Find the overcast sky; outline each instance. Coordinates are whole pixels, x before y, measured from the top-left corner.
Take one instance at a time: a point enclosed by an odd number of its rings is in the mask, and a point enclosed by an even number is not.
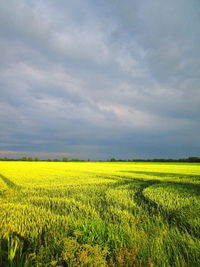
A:
[[[22,156],[61,157],[65,155],[87,159],[128,158],[177,157],[200,156],[200,0],[124,0],[27,0],[3,0],[0,4],[0,157],[9,156]]]

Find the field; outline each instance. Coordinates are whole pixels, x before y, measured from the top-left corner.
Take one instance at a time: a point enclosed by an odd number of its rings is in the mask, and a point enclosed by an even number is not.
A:
[[[172,266],[176,267],[191,266],[200,266],[200,203],[199,199],[200,187],[200,164],[162,163],[107,163],[21,162],[0,162],[0,266],[87,266],[101,267],[106,266]]]

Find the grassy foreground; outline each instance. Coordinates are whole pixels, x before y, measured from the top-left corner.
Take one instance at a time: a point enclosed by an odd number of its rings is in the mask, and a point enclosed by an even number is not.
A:
[[[107,266],[194,266],[200,266],[200,179],[200,164],[162,163],[92,163],[10,162],[0,162],[0,266],[96,266],[100,267]]]

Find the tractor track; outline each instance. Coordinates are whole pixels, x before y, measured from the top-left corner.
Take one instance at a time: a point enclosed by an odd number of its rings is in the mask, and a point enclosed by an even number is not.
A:
[[[154,184],[162,183],[160,181],[156,180],[151,180],[146,183],[146,184],[142,185],[138,191],[134,194],[134,200],[137,204],[139,206],[146,212],[147,212],[149,216],[160,216],[168,222],[169,226],[173,227],[177,227],[181,232],[186,232],[188,233],[195,238],[196,238],[200,239],[200,233],[199,229],[197,229],[191,226],[188,222],[184,220],[183,216],[180,216],[175,210],[171,210],[171,211],[167,210],[161,205],[159,205],[155,202],[148,198],[144,196],[143,191],[146,188]]]

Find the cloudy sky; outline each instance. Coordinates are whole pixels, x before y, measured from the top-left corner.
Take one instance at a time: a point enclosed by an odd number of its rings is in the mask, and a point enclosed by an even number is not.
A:
[[[2,0],[0,4],[0,157],[9,156],[22,156],[61,157],[65,155],[87,159],[128,158],[177,157],[200,156],[200,0],[124,0],[47,0]]]

